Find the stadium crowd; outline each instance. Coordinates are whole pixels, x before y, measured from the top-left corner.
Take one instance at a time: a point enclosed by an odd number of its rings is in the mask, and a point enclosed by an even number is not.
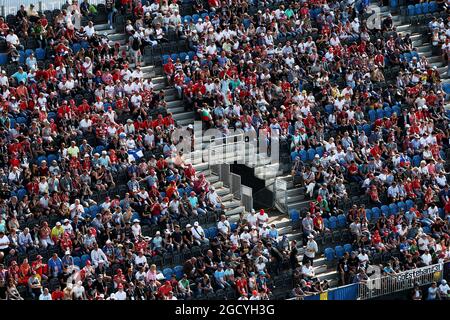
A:
[[[364,21],[366,2],[298,2],[194,1],[194,14],[213,13],[193,21],[183,20],[177,0],[142,4],[138,1],[106,1],[104,6],[111,28],[116,14],[126,15],[127,51],[97,32],[92,21],[82,28],[77,17],[96,17],[97,9],[86,0],[79,4],[75,1],[49,20],[32,6],[20,9],[10,22],[0,21],[0,31],[7,44],[9,61],[18,71],[2,70],[0,96],[2,109],[0,133],[1,144],[0,299],[78,300],[133,300],[210,298],[269,299],[277,286],[272,279],[292,269],[287,280],[293,285],[292,296],[299,298],[329,289],[329,283],[318,279],[312,266],[320,250],[315,238],[327,233],[323,220],[344,212],[340,200],[348,197],[347,184],[356,183],[366,194],[371,207],[411,200],[414,206],[389,217],[381,215],[374,225],[368,222],[365,207],[354,207],[345,213],[352,240],[352,255],[345,254],[337,265],[342,284],[366,280],[365,272],[373,252],[401,252],[383,270],[388,273],[450,259],[448,226],[450,205],[445,166],[448,126],[439,72],[414,50],[409,35],[396,33],[390,16],[383,20],[380,30],[369,29]],[[302,216],[304,254],[301,262],[296,242],[280,235],[264,210],[241,216],[238,223],[230,224],[217,190],[182,156],[170,134],[177,124],[167,109],[163,91],[157,92],[139,68],[146,50],[174,38],[188,41],[194,56],[164,61],[163,70],[169,84],[173,85],[188,110],[192,108],[208,128],[214,126],[227,134],[230,127],[269,132],[278,131],[292,153],[294,182],[305,187],[305,192],[312,200],[310,210]],[[46,63],[31,54],[21,58],[25,43],[36,41],[36,56],[45,49]],[[304,155],[311,149],[323,151],[308,160]],[[397,78],[385,86],[386,75]],[[445,27],[439,20],[430,29]]]

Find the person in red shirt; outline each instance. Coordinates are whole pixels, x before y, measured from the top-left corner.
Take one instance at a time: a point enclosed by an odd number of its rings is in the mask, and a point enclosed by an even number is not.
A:
[[[165,299],[169,294],[169,292],[172,292],[172,288],[173,289],[170,281],[166,281],[158,290],[158,295],[159,295],[161,299]]]
[[[61,291],[61,287],[59,286],[57,286],[55,290],[52,292],[51,297],[52,295],[52,300],[63,300],[64,298],[64,293],[65,292]]]
[[[174,63],[173,65],[173,60],[170,58],[169,58],[167,63],[165,65],[164,63],[163,69],[169,83],[170,85],[172,82],[172,78],[174,74],[175,70]]]
[[[32,262],[31,266],[33,271],[36,271],[36,274],[40,275],[42,279],[47,279],[48,267],[48,265],[44,263],[43,264],[43,259],[41,255],[37,255],[39,256],[36,256],[36,260]]]

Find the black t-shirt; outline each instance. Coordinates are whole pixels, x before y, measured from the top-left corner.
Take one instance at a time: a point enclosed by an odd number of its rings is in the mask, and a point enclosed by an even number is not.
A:
[[[178,243],[181,243],[182,241],[182,233],[178,231],[179,232],[173,232],[171,236],[174,241]]]
[[[186,238],[186,239],[192,242],[193,241],[193,237],[192,232],[191,232],[187,230],[183,231],[183,240],[185,236]]]
[[[344,258],[340,258],[338,264],[338,272],[342,271],[341,270],[341,269],[345,272],[347,272],[349,267],[348,264],[348,260]]]

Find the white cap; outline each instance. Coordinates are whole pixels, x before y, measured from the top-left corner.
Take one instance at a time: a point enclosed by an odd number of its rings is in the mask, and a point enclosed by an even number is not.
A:
[[[194,226],[197,227],[199,226],[199,224],[196,220],[196,222],[194,222]]]

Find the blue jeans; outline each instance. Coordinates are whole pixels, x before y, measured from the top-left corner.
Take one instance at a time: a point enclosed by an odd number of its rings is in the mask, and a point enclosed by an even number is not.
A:
[[[114,26],[113,25],[113,17],[114,15],[117,11],[116,7],[115,9],[114,7],[112,11],[108,13],[108,22],[110,27]]]

